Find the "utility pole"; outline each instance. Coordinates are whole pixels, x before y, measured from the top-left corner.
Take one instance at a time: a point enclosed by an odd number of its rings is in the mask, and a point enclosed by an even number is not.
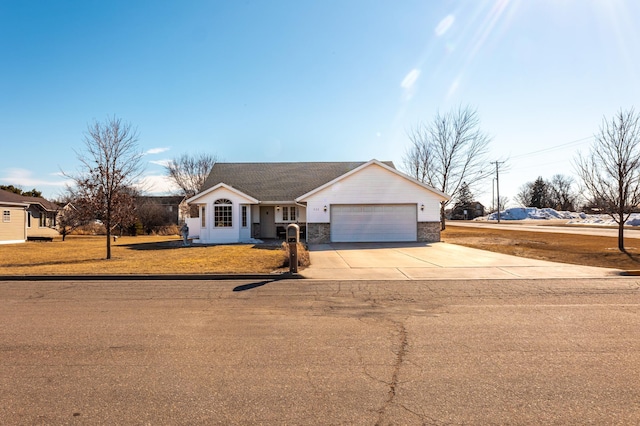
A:
[[[495,178],[492,178],[492,199],[491,212],[494,212],[495,210]]]
[[[500,223],[500,207],[499,186],[499,165],[505,163],[503,162],[496,161],[491,163],[496,165],[496,190],[497,210],[497,222]]]

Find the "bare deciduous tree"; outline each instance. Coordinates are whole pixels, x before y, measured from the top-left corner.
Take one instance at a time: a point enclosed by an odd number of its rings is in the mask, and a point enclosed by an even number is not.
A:
[[[210,173],[212,168],[218,160],[217,156],[202,153],[195,155],[184,154],[179,157],[172,160],[165,166],[166,175],[179,187],[185,196],[190,197],[196,194],[203,185],[206,179]]]
[[[73,231],[82,226],[86,223],[86,214],[83,214],[75,205],[74,201],[71,197],[69,191],[67,193],[55,202],[61,207],[57,216],[57,224],[59,233],[62,235],[62,241],[65,241],[67,235],[70,235]]]
[[[445,114],[438,113],[431,122],[419,125],[409,132],[409,137],[411,144],[403,160],[405,172],[420,181],[426,183],[456,199],[463,182],[467,182],[471,189],[483,175],[483,170],[487,167],[486,155],[490,139],[480,128],[480,121],[476,110],[469,107],[460,107]],[[440,208],[441,226],[445,230],[445,209],[451,200],[441,202]]]
[[[76,152],[81,167],[76,175],[66,175],[74,181],[74,187],[70,189],[78,210],[102,222],[106,229],[106,258],[111,259],[111,232],[116,226],[127,227],[135,218],[134,198],[137,192],[135,186],[143,171],[142,154],[137,145],[138,137],[137,131],[129,124],[114,116],[103,122],[96,121],[88,127],[84,137],[84,152]]]
[[[591,199],[601,200],[604,209],[618,225],[618,247],[620,251],[626,252],[624,245],[624,224],[632,211],[640,202],[640,117],[633,108],[626,111],[621,110],[610,120],[604,119],[588,154],[579,154],[575,161],[577,173],[583,182],[585,188]]]
[[[501,209],[503,209],[503,210],[508,208],[510,202],[510,198],[507,196],[500,196],[499,201],[498,199]]]
[[[578,198],[578,194],[573,189],[575,181],[572,177],[556,173],[548,183],[548,187],[550,192],[549,196],[551,201],[552,207],[559,210],[567,211],[571,211],[575,210]]]
[[[147,200],[142,200],[138,199],[136,211],[137,218],[145,233],[149,234],[161,227],[175,224],[173,221],[173,214],[163,206],[157,203]]]
[[[531,196],[532,192],[533,182],[527,182],[520,187],[518,192],[515,197],[515,201],[522,207],[531,207]]]

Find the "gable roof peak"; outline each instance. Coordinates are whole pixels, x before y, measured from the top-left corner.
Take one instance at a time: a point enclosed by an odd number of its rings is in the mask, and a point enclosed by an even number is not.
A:
[[[216,163],[201,189],[200,194],[222,183],[262,202],[289,200],[293,202],[296,198],[349,172],[373,161],[383,164],[392,169],[396,169],[392,162],[378,162],[378,160],[371,160],[367,162],[362,161],[354,162],[276,162]]]

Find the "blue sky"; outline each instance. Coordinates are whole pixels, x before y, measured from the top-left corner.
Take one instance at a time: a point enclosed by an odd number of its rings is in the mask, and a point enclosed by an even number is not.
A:
[[[74,171],[78,165],[74,150],[82,149],[82,137],[88,123],[114,114],[138,127],[140,148],[146,152],[146,176],[154,191],[168,190],[160,163],[183,153],[208,152],[228,162],[392,160],[399,169],[408,144],[407,130],[441,112],[467,104],[478,110],[483,129],[492,136],[490,161],[507,160],[500,178],[500,194],[513,198],[523,183],[558,173],[573,175],[572,161],[576,151],[587,149],[604,116],[610,116],[621,108],[640,107],[640,60],[638,55],[640,2],[632,0],[357,1],[353,0],[291,1],[40,1],[0,0],[0,184],[20,185],[25,190],[36,187],[51,199],[61,194],[64,182],[59,170]],[[492,182],[489,177],[476,195],[490,206]]]

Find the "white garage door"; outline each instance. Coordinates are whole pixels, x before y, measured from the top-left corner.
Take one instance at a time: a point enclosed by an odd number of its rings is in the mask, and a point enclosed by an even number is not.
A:
[[[416,205],[332,205],[331,210],[331,242],[376,242],[417,241],[417,216]]]

